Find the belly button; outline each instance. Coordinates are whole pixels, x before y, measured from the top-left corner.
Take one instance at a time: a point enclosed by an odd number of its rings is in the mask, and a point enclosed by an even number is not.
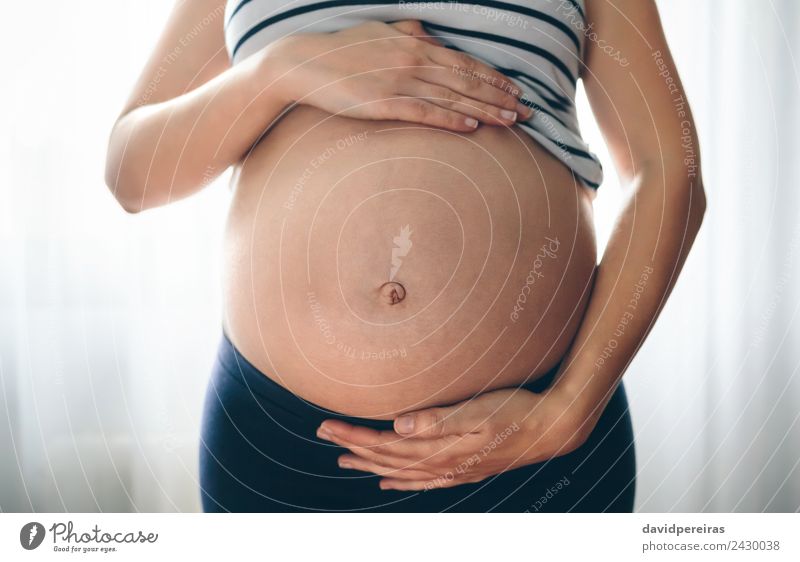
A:
[[[394,282],[386,282],[379,289],[382,301],[387,304],[392,305],[399,303],[406,297],[406,290],[400,283]]]

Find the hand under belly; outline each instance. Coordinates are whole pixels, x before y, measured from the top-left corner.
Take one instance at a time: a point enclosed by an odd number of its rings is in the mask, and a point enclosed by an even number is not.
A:
[[[521,384],[546,372],[563,356],[583,316],[596,260],[590,201],[585,188],[576,185],[568,169],[518,128],[483,127],[473,133],[461,135],[408,123],[365,121],[334,117],[312,108],[298,107],[277,124],[237,169],[225,243],[224,286],[226,332],[243,355],[266,375],[308,401],[345,414],[386,419],[406,411],[462,400],[488,390]]]

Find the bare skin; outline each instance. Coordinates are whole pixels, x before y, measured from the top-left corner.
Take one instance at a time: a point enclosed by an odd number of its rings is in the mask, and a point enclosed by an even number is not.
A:
[[[500,472],[570,453],[586,441],[627,367],[653,325],[673,287],[701,225],[706,206],[696,130],[680,79],[662,30],[656,6],[652,0],[623,0],[587,3],[587,18],[599,40],[589,43],[583,77],[592,108],[629,194],[599,265],[587,311],[554,384],[543,394],[507,389],[494,391],[449,407],[425,409],[396,419],[394,432],[378,432],[329,420],[323,423],[318,434],[352,451],[339,459],[343,466],[384,475],[379,486],[386,489],[419,490],[478,482]],[[491,457],[478,464],[465,462],[515,422],[522,428],[492,450]],[[624,66],[602,49],[609,44],[618,48],[628,64]]]
[[[192,29],[211,14],[219,14],[225,3],[217,0],[177,1],[174,11],[111,132],[106,162],[106,182],[123,208],[133,213],[165,204],[198,191],[232,165],[236,164],[290,105],[297,102],[360,119],[395,119],[464,132],[474,131],[478,122],[512,125],[517,113],[527,109],[518,102],[519,91],[509,79],[480,63],[414,35],[425,33],[418,22],[399,22],[393,25],[371,22],[336,33],[287,37],[274,43],[232,68],[225,52],[221,14],[198,32]],[[175,55],[176,48],[190,31],[198,36]],[[450,71],[454,65],[472,71],[461,74]]]
[[[517,128],[484,127],[465,135],[393,121],[368,121],[337,117],[305,106],[291,111],[249,155],[238,174],[226,233],[224,275],[226,331],[243,355],[263,372],[306,400],[345,414],[390,419],[406,411],[460,401],[488,390],[513,386],[543,374],[565,354],[582,315],[596,258],[589,197],[586,188],[574,184],[567,168]],[[403,247],[402,229],[406,228],[409,248],[398,257],[392,279],[392,255]]]
[[[697,157],[694,176],[687,175],[681,138],[684,128],[697,146],[690,112],[678,116],[652,51],[681,88],[652,1],[624,0],[614,6],[593,2],[587,15],[600,36],[623,51],[632,64],[624,69],[593,42],[587,43],[586,87],[596,116],[631,195],[591,286],[594,261],[588,195],[568,180],[565,168],[529,139],[523,141],[529,158],[505,163],[508,176],[494,173],[475,149],[463,149],[465,139],[496,147],[495,158],[521,148],[511,121],[500,112],[518,107],[502,76],[478,86],[454,73],[430,72],[431,65],[446,69],[451,61],[410,22],[394,29],[379,23],[321,37],[294,38],[294,49],[282,50],[279,44],[231,69],[223,57],[221,28],[206,30],[205,41],[194,41],[145,105],[137,107],[174,40],[220,3],[198,0],[180,3],[111,136],[106,178],[124,209],[134,212],[192,194],[227,167],[238,163],[289,104],[302,102],[268,133],[235,174],[236,189],[228,232],[227,327],[247,358],[301,396],[349,414],[389,417],[415,408],[415,415],[397,417],[394,433],[325,422],[318,435],[352,449],[344,461],[349,467],[385,474],[384,488],[413,489],[478,481],[498,472],[569,452],[585,440],[669,293],[700,225],[705,204]],[[308,302],[309,291],[331,316],[344,341],[373,351],[414,334],[435,334],[409,359],[391,367],[359,366],[331,349]],[[541,237],[554,235],[576,254],[554,261],[554,277],[545,276],[515,322],[507,320],[515,294],[530,271]],[[371,138],[356,150],[342,149],[304,183],[291,208],[283,208],[310,157],[281,147],[301,133],[311,153],[338,141],[349,126]],[[488,209],[459,195],[474,184],[432,163],[402,166],[377,160],[399,154],[411,158],[443,149],[439,159],[478,177],[479,190],[493,197],[488,205],[492,228],[480,223]],[[409,194],[423,184],[441,198],[464,205],[455,215],[470,218],[464,232],[464,259],[456,265],[447,261],[460,227]],[[434,330],[454,307],[476,275],[491,231],[492,262],[470,309],[491,310],[485,317],[470,311],[448,332]],[[493,452],[492,460],[456,479],[439,480],[513,421],[522,428]],[[397,229],[416,222],[433,234],[408,252],[396,279],[386,274]],[[647,269],[653,272],[615,352],[596,364],[630,301],[632,289]],[[565,352],[566,356],[557,382],[543,395],[506,388],[539,374]],[[417,371],[449,351],[471,326],[475,340],[449,365],[421,378]],[[409,197],[385,199],[364,211],[355,229],[348,218],[391,180]],[[377,72],[386,78],[349,90],[339,78]],[[440,131],[378,133],[388,125],[407,127],[411,122],[437,127]],[[289,325],[298,327],[309,353],[300,365]],[[325,200],[325,214],[310,211],[333,185],[342,186],[341,194]],[[289,294],[275,297],[276,274],[288,276]],[[528,177],[518,208],[512,208],[509,185],[521,186]],[[304,74],[289,54],[319,66]],[[368,43],[363,57],[335,54]],[[543,229],[543,206],[551,211],[548,230]],[[509,339],[504,348],[493,345],[498,334]],[[527,234],[518,255],[509,248]],[[383,292],[388,281],[399,282],[400,288]],[[461,134],[439,142],[444,130]],[[310,363],[336,378],[308,370]],[[441,275],[456,270],[453,285]],[[499,305],[486,302],[486,296],[498,296]],[[513,350],[518,363],[504,361]],[[534,344],[523,340],[534,332]],[[422,313],[421,303],[434,303]]]
[[[156,205],[188,194],[229,164],[234,164],[233,199],[226,233],[224,266],[225,330],[239,350],[260,370],[306,400],[349,415],[387,419],[418,408],[455,402],[485,391],[519,384],[545,373],[564,354],[578,326],[596,259],[588,190],[576,184],[565,167],[503,116],[519,109],[512,82],[490,68],[437,44],[416,21],[396,24],[368,23],[333,34],[307,34],[287,38],[185,94],[169,98],[193,74],[182,65],[179,76],[159,77],[159,90],[148,92],[149,65],[111,137],[108,174],[120,201],[129,211]],[[405,225],[413,231],[413,252],[402,257],[402,268],[392,280],[393,239]],[[215,51],[204,45],[202,53],[223,70]],[[206,69],[199,54],[186,54],[196,68]],[[180,26],[200,13],[175,18]],[[180,31],[169,28],[166,35],[180,37]],[[536,258],[544,245],[547,255]],[[146,96],[148,105],[135,105]]]

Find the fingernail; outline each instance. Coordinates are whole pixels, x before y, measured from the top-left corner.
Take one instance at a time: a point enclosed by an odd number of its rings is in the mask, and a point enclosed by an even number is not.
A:
[[[322,439],[329,440],[330,440],[331,436],[330,432],[326,429],[320,427],[317,431],[317,436]]]
[[[516,120],[518,113],[513,111],[507,110],[502,110],[501,109],[500,114],[503,118],[507,120],[516,121]]]
[[[468,126],[472,128],[477,128],[479,122],[475,119],[470,117],[465,119],[465,124]]]
[[[345,461],[341,461],[338,463],[341,468],[346,469],[352,469],[352,465],[349,463]]]
[[[533,112],[533,110],[529,107],[519,102],[517,104],[517,109],[518,113],[519,113],[526,117],[526,118],[531,116]]]
[[[395,424],[397,432],[402,434],[407,433],[413,432],[415,423],[413,416],[402,416],[397,419]]]

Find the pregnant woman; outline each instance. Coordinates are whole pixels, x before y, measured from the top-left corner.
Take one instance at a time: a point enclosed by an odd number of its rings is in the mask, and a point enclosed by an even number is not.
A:
[[[232,196],[224,243],[224,316],[220,348],[206,395],[200,451],[201,494],[204,511],[632,511],[636,476],[632,427],[621,376],[662,308],[699,228],[705,207],[694,124],[652,0],[521,2],[298,2],[186,0],[179,2],[110,136],[106,183],[127,212],[138,212],[191,195],[233,165]],[[592,199],[602,180],[602,167],[579,135],[574,96],[581,77],[628,196],[599,265],[593,229]]]

